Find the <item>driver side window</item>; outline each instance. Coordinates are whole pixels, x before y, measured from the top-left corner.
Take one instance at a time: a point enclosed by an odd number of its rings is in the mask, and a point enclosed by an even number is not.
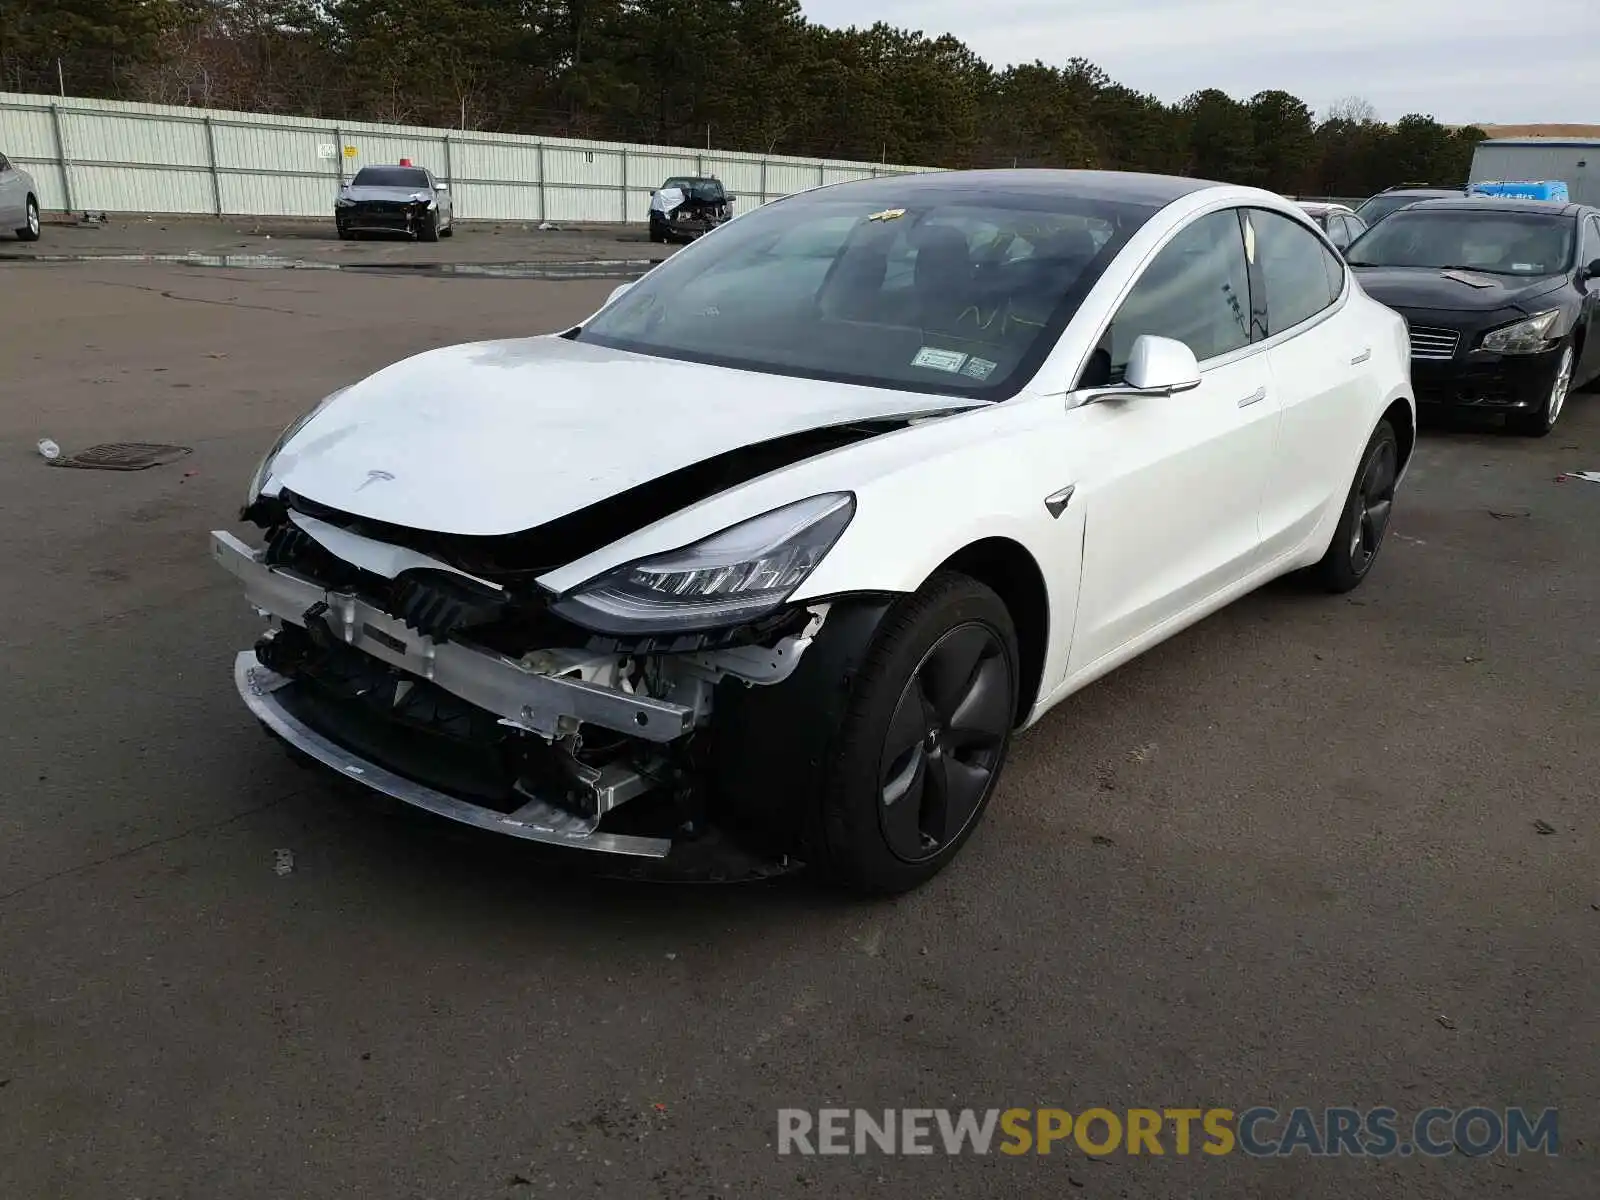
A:
[[[1238,210],[1231,209],[1203,216],[1184,229],[1155,256],[1123,302],[1091,360],[1080,386],[1100,386],[1122,380],[1134,341],[1143,334],[1183,341],[1201,362],[1241,349],[1250,343],[1250,299],[1245,248]]]

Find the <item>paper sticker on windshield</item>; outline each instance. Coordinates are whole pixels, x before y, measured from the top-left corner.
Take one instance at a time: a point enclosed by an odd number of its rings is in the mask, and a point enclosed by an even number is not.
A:
[[[903,217],[907,211],[903,208],[894,208],[885,210],[871,214],[867,218],[868,221],[887,221],[897,219]]]
[[[997,367],[997,363],[974,356],[969,359],[960,372],[965,375],[980,381],[987,379]]]
[[[952,373],[960,371],[968,356],[963,352],[947,350],[923,346],[912,360],[911,365]]]

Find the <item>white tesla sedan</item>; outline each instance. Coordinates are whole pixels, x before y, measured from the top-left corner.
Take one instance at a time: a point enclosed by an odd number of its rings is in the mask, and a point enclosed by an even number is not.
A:
[[[211,548],[269,624],[259,643],[236,658],[236,685],[256,717],[295,750],[377,790],[458,821],[539,842],[669,860],[712,838],[773,860],[809,864],[862,891],[897,892],[929,878],[957,853],[990,802],[1011,738],[1075,690],[1273,577],[1308,567],[1334,592],[1358,586],[1377,558],[1416,433],[1404,323],[1364,294],[1320,231],[1292,204],[1268,192],[1132,173],[1000,171],[885,178],[820,188],[753,210],[621,289],[589,320],[560,334],[454,346],[403,360],[333,395],[289,428],[260,464],[243,516],[266,533],[261,549],[217,530]]]

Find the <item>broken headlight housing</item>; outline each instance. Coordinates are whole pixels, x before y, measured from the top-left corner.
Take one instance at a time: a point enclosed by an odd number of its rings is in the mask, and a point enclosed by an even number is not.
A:
[[[244,504],[245,509],[249,509],[259,497],[270,475],[273,464],[280,452],[293,437],[320,412],[348,388],[342,388],[327,396],[285,428],[259,462],[251,478]]]
[[[1560,309],[1551,309],[1488,332],[1483,336],[1480,346],[1482,350],[1507,354],[1525,354],[1538,353],[1550,348],[1557,339],[1551,334],[1561,315]]]
[[[781,605],[814,570],[849,525],[855,510],[854,494],[843,492],[818,495],[749,519],[687,547],[649,556],[606,573],[557,600],[550,608],[555,614],[593,631],[616,635],[696,631],[739,624],[761,617]]]

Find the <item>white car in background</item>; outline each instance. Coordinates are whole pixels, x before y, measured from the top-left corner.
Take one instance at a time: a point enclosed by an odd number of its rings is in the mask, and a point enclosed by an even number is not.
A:
[[[955,856],[989,803],[1012,737],[1090,681],[1276,576],[1307,567],[1333,592],[1355,588],[1372,570],[1416,436],[1406,331],[1398,316],[1367,298],[1322,233],[1292,203],[1264,191],[1137,174],[1000,170],[887,178],[820,188],[756,209],[618,290],[595,316],[560,334],[441,348],[392,365],[330,397],[283,433],[252,480],[244,516],[266,533],[261,549],[216,530],[212,550],[270,626],[234,672],[243,700],[277,738],[351,779],[454,820],[540,842],[645,858],[671,856],[717,830],[749,849],[814,865],[857,890],[895,893],[927,879]]]
[[[4,154],[0,154],[0,231],[12,230],[19,241],[35,241],[39,239],[41,228],[37,186],[32,176],[11,162]]]

